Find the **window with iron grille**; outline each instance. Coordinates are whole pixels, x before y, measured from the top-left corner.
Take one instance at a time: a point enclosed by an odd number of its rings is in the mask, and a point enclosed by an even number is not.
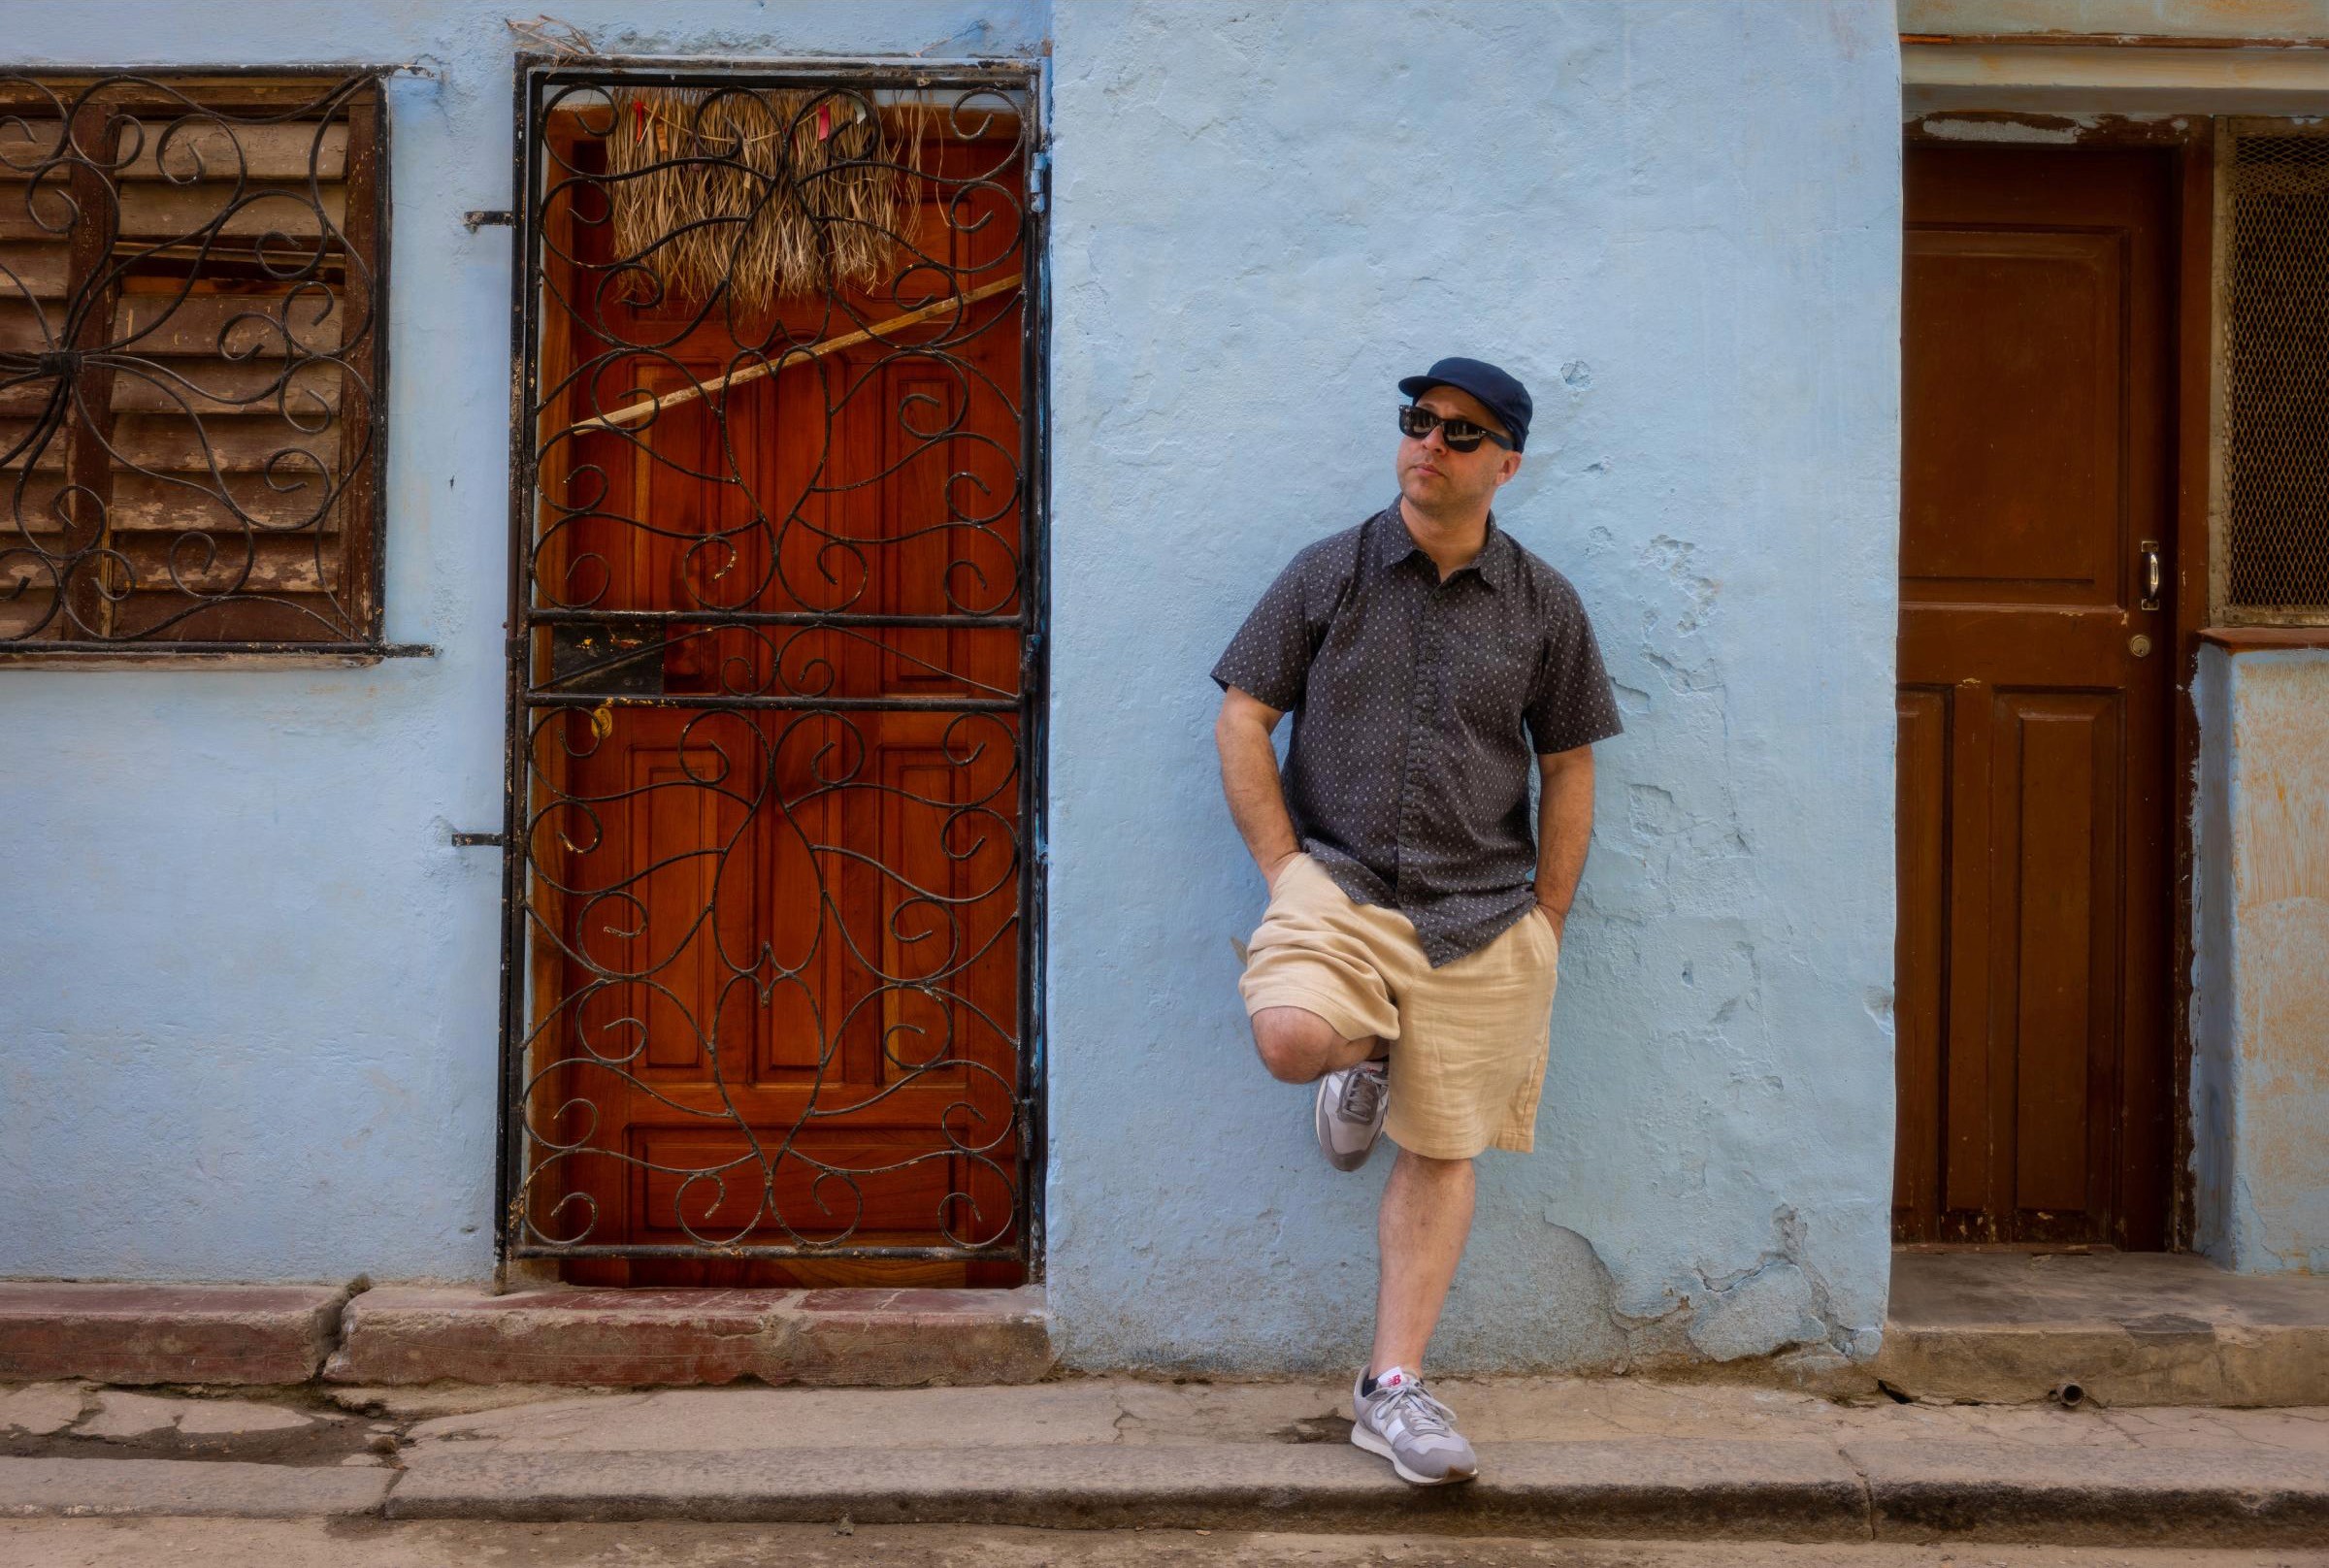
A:
[[[0,78],[0,661],[380,652],[379,533],[384,388],[385,115],[377,73],[259,79],[18,74]]]
[[[2329,623],[2329,137],[2316,128],[2279,122],[2235,121],[2229,128],[2221,178],[2220,340],[2214,619],[2225,624]]]

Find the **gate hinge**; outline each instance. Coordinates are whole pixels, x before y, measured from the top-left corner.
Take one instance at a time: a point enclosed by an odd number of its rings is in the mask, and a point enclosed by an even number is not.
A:
[[[466,229],[473,234],[481,226],[513,226],[515,220],[514,212],[507,210],[471,210],[465,212],[462,220]]]
[[[500,847],[506,844],[506,834],[501,832],[456,832],[450,834],[450,842],[457,847]]]

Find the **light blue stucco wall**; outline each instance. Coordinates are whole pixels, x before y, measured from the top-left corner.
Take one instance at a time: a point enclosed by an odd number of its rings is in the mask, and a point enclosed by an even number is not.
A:
[[[2195,810],[2197,883],[2192,1005],[2195,1207],[2200,1250],[2241,1272],[2329,1272],[2329,653],[2313,650],[2230,652],[2205,648],[2195,697],[2202,729]]]
[[[1600,1366],[1823,1345],[1869,1354],[1884,1306],[1891,1132],[1891,771],[1899,207],[1896,65],[1888,5],[1338,6],[592,3],[557,8],[617,51],[995,54],[1054,48],[1054,628],[1047,1285],[1071,1363],[1343,1368],[1363,1340],[1382,1164],[1336,1178],[1306,1144],[1304,1100],[1251,1061],[1227,940],[1258,918],[1262,891],[1218,801],[1206,669],[1259,589],[1295,548],[1390,496],[1392,378],[1450,350],[1502,359],[1536,390],[1538,430],[1501,516],[1577,582],[1596,619],[1629,730],[1603,749],[1596,848],[1570,931],[1536,1156],[1486,1159],[1478,1230],[1435,1358],[1441,1366]],[[165,1278],[482,1278],[490,1269],[497,864],[446,837],[500,819],[508,237],[457,219],[508,202],[508,9],[471,0],[233,9],[124,2],[6,8],[16,60],[418,59],[437,75],[397,82],[389,633],[441,653],[370,670],[273,673],[0,671],[0,819],[9,823],[0,1090],[0,1274]]]
[[[1896,57],[1889,5],[1061,5],[1055,18],[1055,547],[1051,1281],[1072,1362],[1345,1369],[1363,1347],[1373,1287],[1372,1210],[1387,1161],[1337,1177],[1307,1142],[1305,1092],[1272,1084],[1251,1059],[1228,939],[1258,920],[1263,890],[1220,805],[1210,734],[1218,695],[1204,673],[1260,589],[1296,548],[1391,497],[1393,379],[1449,351],[1498,359],[1534,388],[1539,412],[1525,467],[1500,510],[1518,538],[1572,575],[1596,620],[1628,732],[1600,749],[1597,838],[1568,937],[1536,1154],[1484,1159],[1478,1225],[1434,1357],[1441,1366],[1613,1365],[1667,1355],[1743,1355],[1807,1340],[1871,1350],[1886,1285],[1891,1140],[1892,783],[1899,211]]]

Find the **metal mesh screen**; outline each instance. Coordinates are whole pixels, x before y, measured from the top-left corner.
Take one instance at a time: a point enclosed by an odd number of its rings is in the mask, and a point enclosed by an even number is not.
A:
[[[2225,605],[2248,619],[2329,616],[2329,136],[2244,134],[2235,142],[2229,180],[2230,223],[2225,304]]]

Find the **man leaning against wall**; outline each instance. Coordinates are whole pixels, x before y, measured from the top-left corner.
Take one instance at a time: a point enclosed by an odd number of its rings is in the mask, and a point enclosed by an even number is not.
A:
[[[1592,816],[1592,744],[1622,728],[1592,631],[1570,582],[1500,528],[1491,503],[1520,470],[1533,406],[1518,379],[1480,360],[1449,357],[1399,382],[1397,499],[1370,518],[1302,548],[1263,596],[1210,673],[1226,694],[1215,730],[1229,808],[1270,891],[1239,985],[1263,1064],[1280,1081],[1315,1084],[1313,1132],[1330,1165],[1354,1171],[1385,1135],[1398,1148],[1377,1220],[1380,1273],[1372,1356],[1355,1384],[1353,1440],[1418,1486],[1466,1481],[1478,1473],[1475,1453],[1421,1380],[1425,1353],[1464,1248],[1472,1217],[1475,1159],[1489,1149],[1528,1152],[1545,1066],[1561,931],[1586,859]],[[1288,710],[1296,716],[1283,774],[1270,736]],[[1532,822],[1526,777],[1533,761],[1543,783]]]

